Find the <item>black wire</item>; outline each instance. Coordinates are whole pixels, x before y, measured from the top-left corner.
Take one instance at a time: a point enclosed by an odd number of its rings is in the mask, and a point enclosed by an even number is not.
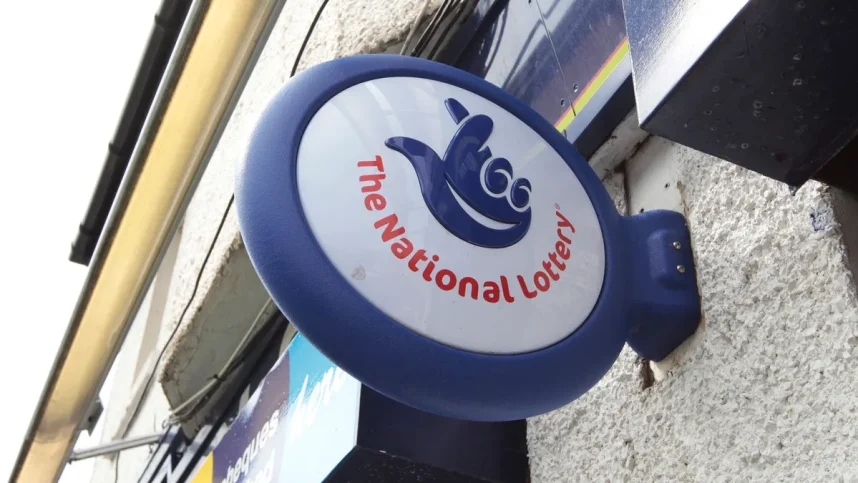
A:
[[[320,5],[313,19],[298,51],[292,68],[290,74],[290,78],[296,74],[298,68],[304,52],[321,15],[330,0],[323,0]],[[204,260],[203,265],[198,276],[190,299],[186,305],[179,320],[181,321],[193,300],[201,278],[202,272],[209,257],[226,218],[226,216],[234,200],[234,194],[233,194],[224,213],[214,239]],[[190,415],[197,411],[203,404],[209,400],[214,391],[209,394],[201,397],[187,413]],[[247,356],[246,352],[224,373],[224,380],[239,366],[241,361]],[[178,328],[177,325],[167,342],[168,346]],[[158,358],[158,363],[167,347],[165,346]],[[147,390],[151,380],[151,376],[147,383]],[[135,410],[135,416],[140,406],[140,404]]]
[[[199,410],[209,402],[216,391],[241,364],[246,360],[249,355],[256,350],[249,343],[240,353],[231,366],[224,371],[224,375],[220,378],[216,375],[211,378],[216,380],[215,385],[204,395],[198,398],[197,400],[190,408],[183,411],[184,415],[177,415],[176,419],[180,423],[188,420]],[[262,334],[268,326],[267,323],[259,329],[257,335]]]
[[[234,201],[234,194],[231,195],[218,227],[197,275],[190,297],[183,309],[177,323],[160,352],[144,387],[143,395],[139,400],[129,420],[129,425],[133,422],[142,406],[150,388],[159,364],[171,342],[177,333],[180,326],[196,295],[205,268],[224,225],[227,216]],[[295,75],[309,40],[329,0],[322,0],[298,51],[290,74],[290,78]],[[209,396],[202,397],[194,406],[191,414],[201,406],[202,401],[208,400]],[[234,364],[224,376],[228,376],[239,364]],[[452,0],[445,0],[445,4],[449,1],[452,6]]]
[[[437,27],[446,15],[449,8],[453,3],[453,0],[444,0],[441,6],[436,11],[426,28],[421,35],[411,52],[411,56],[419,57],[421,53],[437,29]]]
[[[136,418],[151,387],[157,368],[167,349],[181,326],[181,323],[195,298],[205,269],[224,225],[230,209],[234,202],[234,192],[230,197],[213,238],[204,258],[198,273],[190,296],[182,311],[177,323],[161,350],[144,387],[143,394],[137,403],[128,421],[129,427]],[[290,78],[294,76],[297,70],[305,49],[319,19],[329,0],[323,0],[307,32],[297,55],[290,74]],[[247,356],[246,351],[224,376],[228,376],[243,360]],[[118,483],[119,457],[117,453],[114,483]],[[157,445],[162,444],[170,430],[166,428]],[[201,406],[198,400],[191,414]],[[207,395],[199,399],[207,401],[211,395]]]
[[[226,220],[227,216],[234,201],[234,193],[230,198],[224,211],[217,229],[200,267],[190,296],[184,307],[176,324],[167,340],[157,356],[155,363],[144,387],[143,394],[137,403],[128,423],[129,428],[138,414],[148,393],[161,360],[170,344],[177,333],[186,314],[194,300],[200,284],[204,270],[209,260]]]
[[[296,74],[301,59],[305,49],[319,19],[329,0],[323,0],[313,19],[306,35],[305,36],[298,52],[290,74],[290,78]]]
[[[445,10],[452,0],[444,0],[440,6],[436,10],[428,24],[421,34],[411,51],[410,56],[419,57],[421,52],[426,44],[435,32],[437,24],[443,19],[444,13]]]
[[[197,398],[197,401],[189,408],[184,410],[182,415],[176,414],[175,418],[176,422],[181,423],[188,420],[210,400],[222,383],[226,381],[231,374],[242,364],[249,354],[254,350],[249,344],[239,355],[230,367],[226,368],[221,379],[216,375],[210,378],[215,379],[215,383],[207,393]],[[259,329],[260,334],[264,327]]]
[[[298,51],[292,68],[290,74],[290,78],[294,77],[297,71],[305,49],[323,12],[329,1],[330,0],[323,0],[320,5],[313,19]],[[186,412],[187,416],[180,416],[181,419],[186,419],[204,405],[210,399],[216,388],[223,381],[215,376],[218,381],[216,386],[206,395],[200,397],[196,403]],[[224,380],[237,368],[246,357],[249,352],[249,348],[245,348],[243,352],[230,368],[227,368],[222,379]],[[439,19],[444,16],[446,16],[446,13],[439,15],[441,9],[431,21],[437,24],[436,18]],[[445,4],[452,6],[452,0],[445,0]],[[226,212],[221,222],[221,228],[225,218]],[[185,312],[190,304],[190,302],[186,305]],[[230,200],[230,205],[235,197],[234,196]],[[418,45],[422,39],[423,41],[422,35],[420,40],[418,40]],[[193,300],[194,295],[193,293],[190,300]],[[194,294],[196,290],[196,286],[195,284]],[[424,36],[426,35],[426,31],[424,31]],[[229,205],[226,210],[229,211]],[[205,260],[204,262],[203,268],[205,265]],[[455,21],[454,18],[451,22]],[[208,259],[208,253],[206,259]],[[220,226],[218,232],[220,231]]]
[[[179,329],[182,321],[195,297],[205,268],[224,225],[227,216],[234,201],[234,193],[230,198],[214,237],[210,245],[196,278],[191,295],[183,309],[178,322],[158,356],[144,388],[143,395],[138,402],[129,420],[129,424],[134,421],[150,388],[155,374],[162,358]],[[290,74],[290,78],[296,74],[305,49],[324,10],[330,0],[322,0],[298,51]],[[188,414],[192,414],[210,398],[211,394],[200,398]],[[246,352],[224,375],[225,379],[235,369],[246,356]],[[447,7],[452,6],[452,0],[444,0]],[[428,34],[425,30],[418,43]],[[440,8],[435,17],[445,16],[447,12],[440,16]],[[433,22],[437,20],[433,17]],[[163,433],[166,435],[168,431]]]
[[[177,323],[157,358],[153,370],[146,383],[143,394],[129,420],[129,424],[134,421],[150,388],[157,368],[163,356],[179,329],[182,321],[195,297],[205,268],[224,225],[227,216],[234,201],[234,193],[230,198],[221,220],[198,273],[195,282],[191,295],[182,312]],[[438,10],[416,45],[412,55],[416,55],[418,49],[422,49],[421,43],[425,44],[446,16],[453,5],[453,0],[444,0],[444,4]],[[298,51],[289,77],[292,78],[296,74],[305,49],[324,10],[330,0],[322,0]],[[204,403],[208,401],[213,392],[200,398],[188,413],[190,415],[197,411]],[[246,350],[235,364],[225,372],[224,379],[230,375],[240,364],[247,355]],[[457,15],[464,4],[458,4],[456,10]],[[450,22],[455,22],[455,16]],[[166,435],[168,431],[165,431],[162,437]],[[445,31],[449,30],[449,25]]]
[[[218,386],[240,365],[250,352],[249,346],[242,353],[232,366],[226,370],[222,380],[216,377],[217,383],[208,394],[198,398],[197,402],[186,412],[186,416],[180,416],[181,420],[186,420],[209,401]],[[292,68],[290,74],[290,78],[294,77],[297,71],[304,52],[318,22],[329,0],[322,0],[322,1],[313,19],[298,51]],[[180,317],[179,322],[183,319],[185,314],[194,298],[204,269],[222,228],[227,215],[234,200],[234,193],[230,199],[212,243],[209,248],[199,273],[190,298],[184,309]],[[177,325],[158,357],[155,366],[156,368],[167,347],[178,330],[179,325]],[[441,20],[448,12],[439,15],[441,8],[431,22],[436,22],[436,18],[440,18],[438,22],[435,26],[439,25]],[[141,405],[139,402],[130,421],[133,421]],[[144,394],[147,392],[152,379],[153,371],[147,384]],[[453,6],[453,0],[445,0],[446,6]],[[418,43],[423,40],[422,36]],[[451,22],[455,22],[455,17]],[[427,35],[425,30],[423,35]],[[141,403],[144,398],[140,398]]]
[[[320,5],[313,19],[298,51],[290,73],[290,78],[294,77],[297,71],[304,52],[319,20],[329,0],[323,0]],[[186,412],[186,416],[179,417],[186,420],[189,416],[193,414],[209,400],[215,389],[222,382],[219,378],[217,384],[207,395],[200,397],[196,403]],[[247,355],[249,348],[246,348],[237,360],[233,363],[232,367],[228,368],[225,372],[223,377],[224,381],[241,363]]]
[[[436,42],[427,56],[428,59],[433,59],[438,52],[444,42],[445,38],[453,27],[459,20],[460,16],[466,12],[465,6],[467,2],[465,0],[461,0],[455,8],[449,21],[440,34]]]

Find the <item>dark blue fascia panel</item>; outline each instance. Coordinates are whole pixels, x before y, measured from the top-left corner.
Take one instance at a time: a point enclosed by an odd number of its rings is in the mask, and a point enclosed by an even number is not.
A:
[[[557,122],[626,36],[626,32],[621,0],[510,0],[505,2],[490,0],[483,0],[493,8],[481,10],[486,13],[479,30],[463,48],[454,65],[498,85],[536,111],[552,124]]]
[[[478,422],[447,418],[417,410],[388,398],[364,385],[361,389],[360,412],[357,444],[361,449],[377,451],[395,458],[405,459],[425,470],[445,470],[468,476],[478,481],[489,481],[497,483],[522,483],[529,480],[529,466],[527,454],[526,421],[522,420],[502,422]],[[378,465],[381,474],[387,473],[390,464]],[[449,481],[445,477],[426,481]],[[395,473],[386,481],[402,481],[392,477]],[[346,476],[357,476],[353,473]]]
[[[571,94],[563,80],[562,71],[553,51],[537,5],[525,0],[510,0],[489,11],[480,31],[463,50],[454,66],[483,78],[505,90],[535,110],[552,124],[564,113]]]

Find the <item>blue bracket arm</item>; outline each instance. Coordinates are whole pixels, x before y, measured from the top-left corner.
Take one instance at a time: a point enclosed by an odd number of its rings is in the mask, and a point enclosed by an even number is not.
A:
[[[693,334],[699,323],[701,308],[690,236],[684,216],[674,211],[658,210],[622,218],[622,226],[628,235],[625,239],[635,241],[628,254],[629,258],[631,283],[633,291],[629,306],[629,327],[627,342],[641,357],[656,361],[664,359],[684,341]]]

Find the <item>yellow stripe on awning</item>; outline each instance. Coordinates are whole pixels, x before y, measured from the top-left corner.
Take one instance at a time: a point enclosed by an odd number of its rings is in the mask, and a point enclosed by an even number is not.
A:
[[[562,132],[571,124],[577,113],[581,112],[595,94],[604,84],[607,79],[623,59],[629,53],[629,44],[627,36],[616,48],[599,70],[596,75],[592,78],[579,95],[572,103],[569,108],[561,117],[555,125],[556,129]]]

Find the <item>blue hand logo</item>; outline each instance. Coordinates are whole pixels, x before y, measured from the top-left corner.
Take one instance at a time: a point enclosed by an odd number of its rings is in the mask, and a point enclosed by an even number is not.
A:
[[[504,158],[493,158],[489,147],[483,147],[493,131],[493,120],[487,116],[480,114],[471,116],[467,109],[455,99],[450,98],[444,102],[448,112],[459,127],[448,145],[443,158],[422,142],[408,137],[393,137],[386,140],[385,145],[405,156],[415,169],[424,200],[432,214],[446,229],[459,238],[475,245],[490,248],[501,248],[510,246],[522,239],[529,229],[531,218],[529,203],[531,188],[530,182],[524,178],[515,179],[510,162]],[[473,218],[465,208],[463,204],[475,212],[505,226],[501,228],[493,228]]]

